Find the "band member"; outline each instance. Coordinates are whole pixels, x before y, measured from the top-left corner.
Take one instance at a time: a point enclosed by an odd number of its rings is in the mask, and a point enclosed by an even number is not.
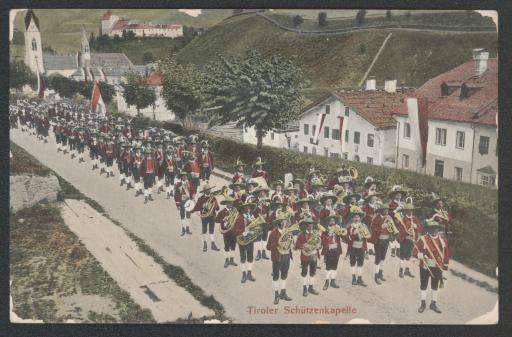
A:
[[[294,246],[294,250],[301,250],[301,273],[303,289],[303,296],[307,298],[308,293],[318,295],[318,292],[314,288],[314,283],[317,266],[317,261],[319,257],[318,249],[313,249],[312,255],[306,255],[303,248],[304,248],[306,243],[311,244],[310,240],[313,240],[313,225],[315,221],[310,217],[306,217],[300,220],[299,225],[301,229],[301,232],[298,236]],[[321,246],[321,242],[319,239],[318,248]],[[309,270],[309,278],[308,275],[308,268]]]
[[[292,180],[293,186],[298,192],[297,193],[297,194],[300,199],[304,199],[308,197],[309,195],[309,194],[305,188],[305,184],[304,180],[296,178]]]
[[[290,182],[286,188],[284,189],[284,193],[285,197],[284,202],[287,203],[290,208],[295,211],[297,210],[296,202],[298,199],[298,193],[299,191],[295,188],[291,182]]]
[[[179,136],[174,139],[177,145],[176,158],[177,165],[178,169],[182,170],[186,160],[185,157],[185,151],[186,153],[185,146],[185,140],[180,136]]]
[[[245,183],[237,182],[230,185],[229,186],[232,191],[231,196],[235,201],[241,202],[244,194],[242,190],[245,188]]]
[[[389,211],[387,206],[383,204],[379,204],[376,208],[376,214],[373,219],[370,226],[372,235],[369,241],[373,243],[375,248],[375,268],[374,279],[376,283],[380,285],[382,281],[387,281],[383,276],[383,268],[390,240],[391,235],[385,222],[394,221],[388,214]]]
[[[403,278],[404,276],[415,277],[410,273],[409,262],[414,244],[421,233],[423,229],[421,222],[417,217],[413,215],[414,207],[411,199],[411,202],[406,202],[404,206],[404,216],[399,224],[398,223],[399,234],[397,239],[400,244],[400,262],[399,277]],[[405,266],[405,272],[403,271]]]
[[[245,164],[237,158],[236,164],[235,165],[235,169],[236,171],[232,178],[232,183],[245,183],[246,181],[245,175],[244,174]]]
[[[335,281],[338,266],[339,258],[342,253],[341,238],[340,234],[335,233],[335,227],[339,224],[341,219],[338,215],[332,214],[323,219],[327,225],[327,230],[322,233],[322,253],[326,267],[325,280],[323,290],[327,290],[330,285],[333,288],[339,288]]]
[[[261,157],[257,157],[257,160],[254,165],[255,169],[255,170],[252,175],[253,178],[262,177],[266,180],[267,184],[270,184],[270,175],[264,170],[263,169],[263,165],[266,164],[262,161]]]
[[[194,153],[190,152],[186,152],[188,153],[188,160],[186,164],[184,165],[183,170],[188,173],[190,182],[192,183],[194,190],[197,190],[200,184],[200,167],[195,157]]]
[[[285,195],[283,191],[284,185],[285,184],[281,181],[283,180],[278,180],[272,184],[274,191],[272,194],[270,199],[273,200],[277,197],[279,200],[284,201],[285,197]]]
[[[255,219],[252,213],[257,205],[251,201],[249,197],[247,201],[238,206],[239,214],[235,223],[234,227],[233,232],[236,237],[240,235],[245,236],[252,234],[252,231],[246,229],[247,226]],[[240,262],[242,272],[242,276],[241,283],[245,283],[247,280],[255,282],[256,280],[252,275],[252,267],[254,255],[254,241],[245,245],[241,245],[239,242]]]
[[[313,182],[318,179],[318,175],[320,172],[314,168],[310,168],[309,172],[306,177],[305,188],[308,193],[313,193]]]
[[[318,221],[319,217],[316,211],[312,207],[315,201],[309,198],[305,198],[307,199],[301,199],[296,202],[296,206],[297,210],[295,213],[295,221],[298,222],[303,219],[309,217],[311,217],[314,221]]]
[[[358,203],[361,198],[361,195],[357,193],[348,193],[343,199],[343,204],[344,202],[345,207],[343,211],[342,216],[344,219],[349,219],[349,215],[353,206],[357,206]]]
[[[157,193],[160,194],[160,192],[164,190],[163,188],[164,180],[164,170],[162,169],[164,162],[164,152],[163,145],[161,142],[157,142],[157,149],[155,152],[154,156],[156,165],[155,172],[155,177],[156,183]]]
[[[375,180],[373,177],[369,176],[365,178],[364,185],[365,190],[363,194],[363,198],[366,198],[370,194],[378,194],[377,189],[380,184],[380,181]]]
[[[290,226],[290,222],[288,217],[278,217],[272,221],[273,230],[271,232],[266,247],[271,252],[272,270],[272,284],[274,292],[274,304],[278,304],[280,299],[287,301],[293,300],[286,294],[286,281],[290,265],[291,251],[289,248],[286,253],[282,254],[278,251],[279,242],[284,230]]]
[[[122,145],[123,150],[118,161],[119,165],[120,176],[120,186],[122,186],[125,182],[127,185],[127,190],[129,190],[131,183],[131,169],[130,164],[131,166],[132,157],[130,149],[131,148],[130,144],[126,143]]]
[[[269,190],[266,188],[261,187],[257,187],[253,192],[256,202],[256,207],[253,214],[255,217],[262,216],[267,223],[270,211],[268,204],[268,199],[267,194]],[[257,261],[261,259],[268,259],[266,252],[266,247],[269,228],[264,224],[261,236],[255,241],[255,248],[257,252],[255,260]]]
[[[427,220],[424,224],[424,230],[426,234],[420,237],[416,242],[413,249],[412,255],[418,258],[420,262],[420,276],[421,304],[417,311],[421,313],[426,309],[427,288],[430,279],[432,294],[432,299],[429,308],[437,313],[442,313],[436,304],[438,297],[438,286],[442,276],[442,270],[447,270],[449,261],[449,253],[447,241],[439,234],[439,230],[442,230],[443,226],[437,222],[432,220]]]
[[[143,186],[140,180],[141,174],[141,166],[143,159],[143,157],[141,151],[142,151],[141,147],[136,147],[134,157],[133,155],[131,166],[132,170],[132,174],[134,181],[134,187],[136,192],[135,196],[137,196],[142,193],[142,188]]]
[[[248,196],[252,196],[258,185],[258,184],[253,178],[249,178],[246,182],[245,187],[245,194]]]
[[[439,234],[446,236],[447,233],[450,233],[450,228],[453,224],[454,220],[453,219],[448,212],[445,207],[445,199],[438,196],[434,193],[432,193],[432,200],[433,210],[427,214],[427,218],[436,221],[445,227],[439,231]]]
[[[77,131],[77,148],[79,163],[84,162],[83,153],[84,155],[85,147],[85,141],[86,143],[85,137],[85,133],[83,128],[78,128]]]
[[[202,152],[200,156],[201,172],[201,179],[203,180],[207,180],[207,182],[210,178],[211,173],[214,169],[214,160],[213,155],[209,150],[209,145],[205,140],[202,146]]]
[[[403,201],[407,194],[407,193],[400,185],[396,185],[392,187],[392,191],[390,192],[389,197],[391,200],[389,204],[390,214],[394,220],[397,220],[395,213],[401,213],[404,205]],[[394,257],[400,253],[399,249],[401,248],[399,244],[394,237],[390,240],[391,252],[391,256]]]
[[[352,277],[352,285],[359,285],[365,287],[367,286],[362,279],[362,272],[364,261],[365,252],[367,248],[366,242],[367,238],[364,232],[365,228],[362,226],[366,226],[361,221],[365,214],[358,206],[352,206],[349,214],[348,234],[349,240],[348,245],[348,249],[350,257],[350,262]],[[357,280],[356,277],[356,270],[357,272]],[[357,269],[355,268],[357,263]]]
[[[324,207],[320,210],[319,217],[321,223],[326,225],[326,221],[327,217],[337,214],[336,210],[334,206],[337,200],[337,197],[331,192],[327,192],[320,197],[320,202],[323,206]]]
[[[146,151],[146,156],[143,160],[141,164],[141,175],[143,179],[144,185],[144,190],[145,204],[149,200],[153,201],[152,195],[152,191],[155,180],[156,169],[157,165],[156,161],[153,157],[152,151],[149,147]]]
[[[228,220],[231,213],[234,209],[233,207],[234,199],[228,196],[224,200],[220,202],[220,204],[226,206],[217,214],[215,222],[220,223],[221,230],[223,233],[224,249],[225,259],[224,268],[226,268],[230,265],[235,266],[239,265],[234,262],[234,258],[236,245],[236,238],[233,232],[233,228],[227,230],[229,225]]]
[[[196,205],[191,212],[192,213],[199,211],[201,219],[202,225],[202,230],[203,252],[207,252],[207,230],[210,236],[211,248],[212,250],[217,251],[219,250],[215,243],[215,237],[214,233],[216,213],[219,209],[218,203],[214,195],[213,196],[211,192],[212,188],[207,182],[202,188],[202,194],[197,201]]]
[[[371,190],[365,194],[364,201],[363,211],[365,212],[365,216],[363,220],[367,227],[371,229],[372,222],[376,214],[376,209],[378,205],[382,203],[381,201],[382,193],[376,192]],[[369,255],[374,255],[374,246],[372,242],[367,242],[368,250]]]
[[[174,199],[177,207],[180,211],[181,227],[181,236],[185,235],[185,233],[190,235],[192,234],[189,227],[190,225],[190,212],[185,211],[185,203],[189,200],[193,200],[195,191],[190,181],[188,182],[187,173],[183,171],[179,173],[180,181],[175,184]]]
[[[167,199],[169,199],[171,195],[173,195],[174,191],[174,187],[177,167],[177,164],[173,156],[172,150],[167,150],[165,154],[165,159],[162,165],[162,171],[164,172],[166,189]]]
[[[110,137],[105,147],[105,157],[106,167],[107,179],[109,176],[113,177],[114,175],[112,171],[112,169],[114,158],[114,154],[116,150],[116,148],[114,142]]]
[[[344,165],[336,170],[336,177],[335,177],[330,181],[328,185],[328,189],[333,189],[338,186],[338,187],[342,187],[344,191],[348,193],[352,193],[353,189],[351,181],[352,181],[352,176],[350,175],[350,171]]]

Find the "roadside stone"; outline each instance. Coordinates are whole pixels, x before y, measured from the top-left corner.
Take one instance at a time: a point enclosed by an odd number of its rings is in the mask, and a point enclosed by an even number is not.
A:
[[[14,176],[10,176],[10,208],[14,213],[25,208],[31,207],[41,202],[48,203],[56,200],[58,193],[61,189],[58,179],[55,175],[42,176],[32,175],[16,175]]]

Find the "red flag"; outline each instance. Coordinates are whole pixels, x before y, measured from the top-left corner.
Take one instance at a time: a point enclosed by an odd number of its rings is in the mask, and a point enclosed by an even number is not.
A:
[[[344,117],[339,117],[340,121],[339,128],[340,141],[340,145],[342,145],[343,141],[343,135],[342,131],[343,125]]]
[[[418,121],[420,134],[420,138],[422,150],[422,165],[425,166],[426,162],[426,157],[428,137],[428,99],[423,97],[418,99]]]
[[[44,80],[40,73],[38,71],[38,88],[37,90],[39,99],[40,98],[44,98],[45,84]]]
[[[93,112],[100,113],[104,113],[105,111],[105,105],[102,98],[99,86],[97,81],[95,80],[93,83],[93,87],[91,97],[91,109]]]

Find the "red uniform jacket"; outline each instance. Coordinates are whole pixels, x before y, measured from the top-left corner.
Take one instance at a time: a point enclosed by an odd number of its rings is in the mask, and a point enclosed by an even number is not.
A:
[[[187,180],[186,182],[180,181],[175,185],[175,189],[174,198],[177,205],[189,199],[193,199],[194,197],[195,192],[192,185],[190,181]],[[185,195],[188,195],[188,198],[184,198]]]
[[[233,229],[233,233],[235,236],[242,235],[245,230],[246,225],[247,225],[251,222],[245,218],[243,213],[240,213],[236,221]]]
[[[296,241],[295,244],[294,248],[298,250],[303,248],[305,243],[310,239],[312,234],[302,231],[298,236]],[[301,262],[308,262],[312,260],[314,255],[308,256],[304,255],[301,250]],[[318,250],[317,251],[317,257],[320,257]]]
[[[201,167],[209,167],[211,171],[212,170],[214,169],[214,162],[212,153],[209,150],[207,154],[203,153],[200,156],[200,161]]]
[[[448,269],[449,258],[449,254],[448,245],[447,241],[440,236],[434,238],[429,235],[424,235],[419,238],[416,243],[412,253],[413,257],[418,257],[418,253],[421,252],[426,257],[430,259],[434,259],[437,263],[436,265],[441,267],[444,271]],[[420,259],[420,268],[423,268],[425,264],[424,259]]]
[[[298,222],[304,218],[303,212],[302,208],[299,208],[295,213],[295,221]],[[310,208],[309,210],[312,218],[313,218],[314,221],[317,221],[319,218],[317,213],[315,209]]]
[[[164,158],[163,151],[161,151],[157,150],[156,152],[155,150],[154,156],[156,163],[156,167],[155,172],[158,177],[161,178],[163,175],[162,164],[163,166]]]
[[[198,178],[200,174],[200,168],[198,163],[194,160],[195,161],[188,161],[184,166],[184,170],[188,173],[193,177]]]
[[[365,213],[365,217],[364,217],[363,221],[368,227],[369,229],[371,226],[371,224],[376,214],[375,209],[368,204],[365,204],[362,209]]]
[[[132,163],[134,168],[139,170],[142,163],[142,155],[139,155],[135,154],[132,159]]]
[[[258,204],[256,208],[254,209],[253,214],[256,218],[257,217],[260,215],[266,220],[267,220],[269,213],[269,208],[267,205],[263,204]]]
[[[274,228],[276,229],[272,230],[269,236],[266,247],[267,250],[270,250],[271,254],[271,261],[276,262],[280,260],[281,255],[278,250],[278,246],[279,240],[282,234],[279,230],[280,229]],[[291,259],[291,251],[289,251],[289,254]]]
[[[240,182],[241,183],[246,183],[246,180],[243,174],[244,173],[236,172],[232,178],[232,183]]]
[[[177,161],[179,161],[183,160],[183,151],[185,150],[183,146],[181,144],[178,148],[177,153]]]
[[[324,208],[320,211],[319,216],[320,221],[322,221],[327,217],[331,215],[337,215],[336,209],[332,208],[330,209]]]
[[[155,174],[156,172],[156,163],[155,159],[149,159],[147,158],[143,160],[141,164],[141,175],[150,174]]]
[[[176,165],[176,163],[174,159],[166,159],[163,163],[162,169],[165,170],[166,170],[171,173],[175,171]]]
[[[378,242],[380,234],[381,235],[388,235],[390,234],[387,228],[382,228],[382,224],[384,223],[385,216],[384,218],[381,214],[377,214],[373,219],[372,223],[371,221],[371,226],[369,227],[371,231],[371,236],[369,241],[374,244]]]
[[[267,184],[270,184],[270,177],[268,173],[265,171],[263,170],[259,171],[257,170],[253,172],[252,177],[255,178],[262,177],[266,180]]]
[[[216,223],[220,223],[221,229],[224,230],[226,229],[226,225],[225,220],[227,216],[228,216],[230,212],[231,211],[226,208],[224,208],[218,212],[216,217],[215,220]],[[232,234],[232,230],[229,232],[223,235]]]
[[[347,248],[349,252],[352,248],[354,240],[355,241],[362,241],[362,247],[365,252],[367,249],[367,240],[361,237],[359,233],[355,233],[355,227],[354,229],[350,223],[347,228],[348,232],[347,235],[349,240],[348,241],[348,246]]]
[[[438,222],[445,227],[445,231],[448,231],[449,230],[449,226],[453,225],[454,220],[448,213],[448,219],[446,219],[438,214],[435,209],[434,209],[427,214],[427,218],[430,219],[432,219]]]
[[[323,255],[327,255],[329,253],[333,251],[330,247],[331,244],[337,244],[337,248],[334,250],[336,255],[341,255],[342,253],[341,238],[340,236],[333,233],[329,235],[328,231],[326,231],[322,233],[322,250],[321,254]]]
[[[205,206],[209,198],[210,197],[203,194],[198,199],[196,204],[194,208],[191,212],[194,213],[192,212],[202,211],[204,206]],[[213,216],[215,217],[216,212],[220,209],[219,205],[215,197],[213,197],[214,209]]]
[[[406,216],[405,216],[402,218],[402,222],[398,223],[397,227],[399,231],[399,236],[398,234],[397,241],[400,243],[404,241],[409,234],[407,234],[407,232],[412,226],[413,228],[413,224],[417,226],[413,230],[414,235],[413,239],[413,243],[419,237],[423,229],[423,226],[421,222],[415,215],[410,218]]]

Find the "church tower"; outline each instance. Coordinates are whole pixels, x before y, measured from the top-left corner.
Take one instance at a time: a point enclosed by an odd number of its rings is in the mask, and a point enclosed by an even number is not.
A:
[[[91,58],[89,42],[87,36],[86,32],[83,28],[82,31],[81,52],[81,62],[80,66],[82,67],[86,67],[90,66]]]
[[[24,19],[25,29],[24,35],[25,43],[25,64],[35,73],[39,72],[44,74],[43,58],[41,38],[39,23],[38,19],[32,10],[28,10],[26,14]]]

